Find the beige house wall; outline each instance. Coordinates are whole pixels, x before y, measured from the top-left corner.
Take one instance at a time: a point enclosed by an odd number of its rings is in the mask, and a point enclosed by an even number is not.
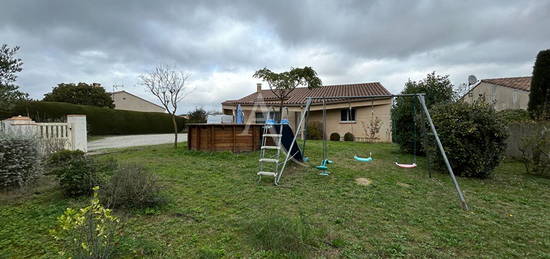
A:
[[[352,105],[352,107],[356,109],[356,120],[353,122],[345,122],[341,121],[341,110],[350,108],[347,104],[339,105],[339,107],[332,107],[332,109],[327,109],[327,137],[334,133],[338,133],[343,141],[345,133],[350,133],[355,137],[356,141],[381,142],[391,142],[391,101],[384,101],[377,102],[373,107],[369,103],[367,107],[365,103]],[[312,111],[309,117],[309,122],[316,121],[322,123],[323,121],[323,113],[321,109],[316,111]],[[375,134],[371,137],[370,129],[375,129]],[[378,126],[373,122],[379,120]]]
[[[124,92],[118,92],[111,94],[115,105],[115,109],[121,110],[125,110],[145,112],[165,112],[165,109],[161,107],[128,93],[123,91]]]
[[[380,100],[362,102],[344,103],[327,105],[327,138],[333,133],[338,133],[343,141],[345,133],[352,133],[357,141],[382,142],[391,142],[391,99]],[[245,123],[256,123],[255,118],[255,112],[279,111],[277,107],[264,107],[242,106],[243,111],[245,118]],[[288,118],[290,126],[295,129],[301,117],[302,107],[288,107],[288,116],[283,111],[283,118]],[[322,123],[323,119],[322,115],[323,105],[315,105],[310,107],[309,123],[316,121]],[[355,122],[341,122],[341,109],[349,109],[350,106],[356,109],[356,118]],[[223,109],[227,115],[229,109],[234,111],[235,107],[230,105],[224,105]],[[378,132],[371,139],[370,128],[378,128]],[[380,121],[377,127],[373,127],[376,120]]]
[[[493,105],[494,109],[498,111],[509,109],[527,109],[529,98],[529,92],[508,87],[501,86],[488,83],[484,82],[481,82],[462,98],[465,101],[471,103],[476,100],[483,99],[488,103]]]

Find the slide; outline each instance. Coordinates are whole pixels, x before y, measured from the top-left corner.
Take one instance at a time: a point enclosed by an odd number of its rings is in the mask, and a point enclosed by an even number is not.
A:
[[[293,139],[294,141],[294,135],[293,131],[289,125],[287,124],[283,124],[283,130],[281,142],[286,151],[289,152],[290,147],[292,144]],[[303,162],[303,156],[301,151],[298,145],[298,143],[295,143],[291,151],[290,152],[292,158],[300,162]],[[273,128],[275,128],[277,133],[279,133],[279,126],[277,126]]]

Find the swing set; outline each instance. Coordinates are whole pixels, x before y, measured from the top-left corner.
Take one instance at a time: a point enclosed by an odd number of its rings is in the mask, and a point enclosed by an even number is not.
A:
[[[416,94],[380,95],[356,96],[317,97],[307,97],[303,111],[289,150],[292,150],[295,145],[301,150],[301,154],[304,162],[308,160],[305,155],[306,138],[304,133],[302,148],[300,148],[297,142],[298,132],[306,133],[305,129],[312,102],[321,99],[323,107],[323,157],[320,164],[314,168],[321,170],[320,175],[329,175],[328,166],[334,163],[328,156],[328,147],[326,125],[327,112],[326,111],[326,100],[339,100],[346,99],[350,101],[348,107],[350,115],[352,113],[351,100],[371,100],[371,116],[374,121],[374,100],[381,98],[413,98],[417,99],[424,114],[429,124],[439,150],[447,169],[449,175],[453,183],[463,209],[469,210],[463,194],[445,152],[425,103],[425,93],[418,93]],[[396,158],[394,163],[397,167],[402,168],[409,169],[417,167],[416,160],[416,104],[413,105],[414,113],[414,147],[414,154],[412,163],[402,163]],[[295,154],[291,155],[292,152],[287,152],[286,156],[279,170],[274,174],[275,178],[275,184],[278,184],[286,166],[287,162],[293,158]],[[374,160],[371,153],[368,157],[360,157],[355,151],[354,160],[361,162],[370,162]]]

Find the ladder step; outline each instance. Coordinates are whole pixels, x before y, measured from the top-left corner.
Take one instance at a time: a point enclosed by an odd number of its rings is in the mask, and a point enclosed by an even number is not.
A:
[[[276,175],[276,173],[272,172],[261,171],[256,174],[258,175],[271,176],[275,177]]]
[[[262,146],[261,149],[276,149],[274,150],[279,149],[281,148],[278,146]]]
[[[277,159],[262,158],[258,160],[261,162],[270,162],[277,163],[279,162],[278,159]]]
[[[280,137],[283,135],[279,134],[263,134],[264,137]]]

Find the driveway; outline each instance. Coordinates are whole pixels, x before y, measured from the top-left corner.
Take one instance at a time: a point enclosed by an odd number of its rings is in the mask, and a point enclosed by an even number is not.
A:
[[[174,139],[174,134],[147,134],[143,135],[131,135],[115,136],[111,136],[96,140],[88,142],[88,151],[95,151],[104,149],[119,148],[162,144],[173,143]],[[187,141],[187,133],[182,133],[178,135],[178,143],[181,142]]]

